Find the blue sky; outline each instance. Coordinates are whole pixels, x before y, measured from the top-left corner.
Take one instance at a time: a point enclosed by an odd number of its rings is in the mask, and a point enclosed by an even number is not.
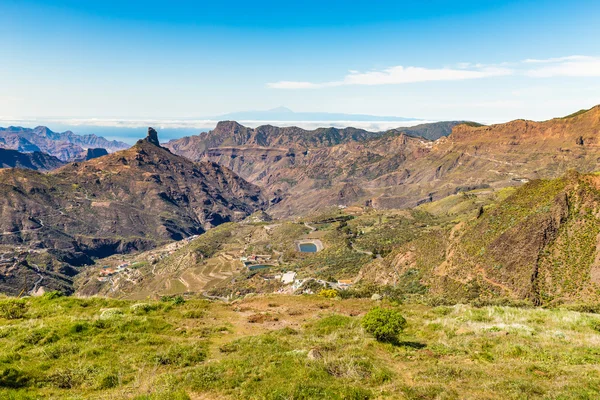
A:
[[[224,2],[178,1],[0,1],[0,118],[145,118],[162,119],[191,118],[238,111],[286,106],[296,111],[319,111],[403,116],[427,119],[468,119],[484,121],[502,121],[517,118],[544,119],[600,104],[600,2],[596,1],[341,1],[263,2],[233,1]]]

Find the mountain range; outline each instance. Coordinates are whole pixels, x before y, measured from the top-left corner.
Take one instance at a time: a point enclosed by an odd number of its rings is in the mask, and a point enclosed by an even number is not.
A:
[[[46,174],[26,169],[0,169],[0,244],[11,247],[25,245],[36,250],[43,261],[45,270],[58,274],[65,262],[73,267],[93,263],[92,257],[104,257],[117,253],[148,249],[160,244],[201,233],[211,227],[229,221],[236,221],[268,205],[267,200],[260,189],[240,178],[227,168],[206,161],[195,163],[179,156],[160,146],[155,131],[150,128],[148,138],[127,149],[85,162],[75,162]],[[31,269],[25,258],[13,272],[4,272],[5,285],[0,290],[13,293],[21,286],[7,277],[19,280],[20,272]],[[47,286],[52,287],[52,279],[48,279]]]
[[[597,169],[600,152],[597,133],[600,116],[600,106],[570,116],[541,122],[521,120],[489,126],[459,122],[428,124],[411,128],[374,133],[349,128],[342,130],[332,128],[307,131],[297,128],[279,128],[267,126],[250,129],[233,122],[221,122],[214,131],[169,142],[165,145],[175,153],[191,159],[213,161],[228,167],[245,179],[264,188],[280,200],[269,211],[277,217],[302,214],[330,205],[367,204],[379,208],[404,208],[447,196],[458,191],[482,187],[497,187],[512,186],[531,179],[559,177],[572,167],[586,173]],[[432,133],[427,140],[418,136],[421,132]]]
[[[2,291],[16,293],[42,273],[47,288],[75,291],[73,277],[101,258],[134,253],[146,260],[146,252],[198,234],[202,239],[170,261],[140,269],[140,281],[151,286],[128,286],[128,296],[140,289],[173,290],[184,282],[185,290],[200,289],[208,282],[220,281],[215,287],[218,295],[272,287],[237,280],[241,272],[225,249],[261,251],[302,273],[330,279],[351,278],[383,284],[391,282],[460,301],[470,296],[507,297],[531,300],[536,304],[596,297],[597,277],[596,217],[599,207],[596,175],[590,174],[600,168],[600,105],[568,116],[540,122],[521,120],[487,126],[469,122],[444,122],[373,133],[355,128],[307,130],[269,126],[249,128],[232,121],[221,121],[213,131],[160,144],[154,129],[131,148],[72,163],[46,173],[18,168],[0,170],[0,255],[4,261],[10,253],[15,261],[4,266]],[[324,250],[312,258],[294,253],[294,243],[307,235],[307,227],[289,222],[297,220],[322,223]],[[334,217],[308,218],[331,208],[361,209],[359,218],[345,226]],[[238,223],[256,211],[266,211],[271,228]],[[111,293],[115,288],[97,288],[95,277],[85,293]],[[207,267],[226,268],[221,276],[204,273]],[[206,230],[223,224],[227,227],[206,236]],[[14,161],[10,166],[25,166],[26,161]],[[48,169],[41,163],[30,168]],[[366,254],[383,256],[374,260]]]
[[[0,148],[15,150],[22,152],[33,152],[37,151],[49,154],[58,158],[62,161],[67,162],[86,157],[87,148],[102,148],[110,152],[126,149],[130,146],[125,143],[117,141],[110,141],[98,136],[92,134],[84,135],[78,135],[70,131],[66,131],[61,133],[55,132],[44,126],[39,126],[33,129],[27,128],[11,126],[7,128],[0,128]]]

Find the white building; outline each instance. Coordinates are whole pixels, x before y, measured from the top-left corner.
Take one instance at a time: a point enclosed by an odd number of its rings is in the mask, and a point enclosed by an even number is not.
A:
[[[284,273],[281,279],[282,283],[287,284],[293,283],[295,279],[296,275],[296,272],[287,272],[285,273]]]

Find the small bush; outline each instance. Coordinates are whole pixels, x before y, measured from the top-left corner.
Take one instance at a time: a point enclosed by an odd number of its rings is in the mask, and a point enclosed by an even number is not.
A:
[[[177,296],[173,298],[173,304],[176,305],[180,305],[185,303],[185,301],[183,297],[181,296]]]
[[[174,345],[165,352],[157,354],[154,358],[154,360],[157,364],[164,365],[175,365],[184,367],[196,364],[204,361],[207,357],[207,348],[202,344],[184,345]]]
[[[51,300],[59,298],[64,296],[64,294],[62,292],[58,291],[53,291],[45,293],[44,292],[43,298],[46,299]]]
[[[84,383],[85,379],[89,377],[94,372],[89,368],[82,368],[74,367],[72,368],[61,368],[56,370],[48,376],[48,383],[57,388],[64,389],[71,389],[79,387]]]
[[[116,308],[110,308],[108,309],[104,309],[101,313],[99,318],[102,319],[110,319],[122,317],[123,313],[120,309]]]
[[[22,372],[14,368],[7,368],[0,373],[0,387],[11,388],[20,388],[26,386],[29,380],[29,378]]]
[[[249,323],[262,323],[267,322],[278,321],[279,318],[268,313],[258,313],[250,315],[247,319]]]
[[[564,307],[568,310],[573,311],[584,313],[589,313],[600,314],[600,303],[595,303],[597,304],[574,304],[568,305]]]
[[[119,378],[117,374],[110,372],[112,373],[107,373],[103,374],[98,378],[97,387],[97,388],[101,390],[113,388],[117,387],[119,384]]]
[[[82,333],[87,330],[89,326],[87,322],[77,322],[71,326],[70,331],[70,332],[74,334],[77,333]]]
[[[0,317],[7,319],[19,319],[24,318],[26,313],[28,309],[27,303],[23,300],[12,299],[8,299],[0,302]]]
[[[379,341],[394,341],[402,331],[406,325],[406,321],[398,311],[391,309],[387,309],[378,307],[369,311],[364,317],[362,321],[362,325],[365,330],[372,335]]]
[[[338,293],[337,290],[333,289],[322,289],[318,294],[319,296],[327,298],[334,298],[338,297]]]
[[[161,298],[161,302],[171,302],[175,305],[180,305],[185,303],[185,299],[181,296],[162,296]]]
[[[158,308],[156,304],[144,303],[136,303],[130,306],[130,308],[133,314],[138,315],[142,315],[154,310]]]

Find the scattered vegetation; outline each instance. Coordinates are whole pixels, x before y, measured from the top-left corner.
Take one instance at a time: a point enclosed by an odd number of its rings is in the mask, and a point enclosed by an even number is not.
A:
[[[21,318],[0,316],[0,397],[9,399],[64,398],[107,399],[180,399],[203,398],[243,399],[355,399],[396,398],[417,399],[460,398],[543,399],[596,398],[600,395],[599,341],[600,315],[566,309],[521,308],[502,306],[430,306],[392,303],[384,297],[375,308],[371,299],[331,299],[321,296],[259,296],[230,304],[190,299],[175,305],[173,300],[136,302],[98,298],[47,297],[19,299]],[[0,308],[14,308],[15,299],[2,298]]]

